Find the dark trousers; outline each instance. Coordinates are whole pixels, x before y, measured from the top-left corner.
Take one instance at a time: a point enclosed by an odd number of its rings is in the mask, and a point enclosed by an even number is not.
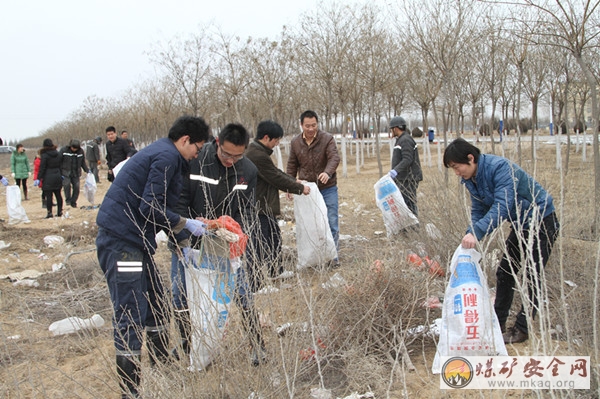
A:
[[[65,195],[65,201],[67,205],[76,205],[79,196],[80,188],[80,178],[76,176],[64,176],[63,183],[62,182]]]
[[[261,265],[266,265],[269,277],[273,278],[279,276],[283,271],[283,267],[281,259],[282,241],[282,233],[277,221],[274,217],[262,214],[259,215],[260,227],[260,237],[257,243],[255,253],[257,262]]]
[[[529,302],[530,318],[535,318],[539,305],[538,298],[541,285],[541,270],[546,264],[559,231],[559,223],[554,212],[544,218],[535,237],[528,237],[535,232],[530,229],[516,232],[513,226],[505,243],[506,247],[506,253],[501,261],[496,273],[497,281],[495,302],[494,306],[500,325],[505,325],[513,302],[515,283],[515,275],[520,271],[522,264],[526,265],[525,269]],[[527,317],[523,305],[516,318],[515,326],[524,332],[528,332]],[[527,243],[532,241],[531,252],[527,251]],[[522,297],[522,301],[528,300]]]
[[[43,190],[45,194],[46,202],[46,207],[48,214],[52,214],[52,207],[53,201],[52,196],[54,193],[55,199],[56,197],[57,211],[57,215],[60,216],[62,215],[63,203],[63,201],[60,188],[55,190]]]
[[[28,198],[27,177],[23,179],[15,179],[16,181],[16,185],[18,186],[22,186],[22,188],[24,195],[24,199],[27,200]]]
[[[417,195],[417,190],[419,182],[414,180],[404,180],[402,181],[397,181],[397,184],[405,202],[409,210],[418,218]]]
[[[97,251],[99,263],[106,279],[114,312],[114,341],[117,354],[127,354],[140,355],[144,330],[155,330],[168,325],[168,299],[165,295],[162,282],[151,255],[143,249],[128,244],[121,239],[113,236],[105,230],[100,227],[96,241]]]

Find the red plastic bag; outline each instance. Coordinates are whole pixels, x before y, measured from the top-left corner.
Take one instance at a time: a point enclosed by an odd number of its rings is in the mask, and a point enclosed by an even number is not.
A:
[[[215,220],[206,220],[208,230],[215,230],[223,228],[237,235],[239,239],[235,242],[229,242],[230,254],[230,258],[235,258],[243,255],[246,249],[248,240],[248,236],[243,232],[240,225],[231,217],[227,215],[224,215]]]

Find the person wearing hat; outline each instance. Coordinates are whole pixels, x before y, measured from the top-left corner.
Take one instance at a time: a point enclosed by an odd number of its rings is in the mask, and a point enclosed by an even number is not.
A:
[[[407,129],[407,124],[404,118],[400,116],[394,116],[390,122],[390,129],[396,140],[394,145],[391,164],[392,168],[388,174],[397,184],[405,202],[409,210],[418,218],[417,195],[417,190],[419,182],[423,180],[417,145]]]
[[[84,152],[81,148],[80,141],[76,139],[72,139],[68,146],[64,146],[60,151],[62,158],[62,173],[63,179],[62,183],[64,191],[66,205],[70,205],[74,208],[77,208],[77,201],[80,190],[81,169],[87,173],[89,170],[86,164]]]
[[[101,144],[102,140],[101,136],[97,136],[97,137],[89,142],[86,148],[86,156],[88,164],[89,170],[94,175],[96,183],[99,183],[99,167],[101,164],[99,145]]]
[[[34,186],[40,186],[42,183],[42,189],[45,193],[47,213],[46,219],[52,218],[52,205],[53,207],[52,194],[56,197],[57,211],[56,216],[62,216],[63,201],[61,193],[62,181],[61,175],[62,155],[57,151],[57,147],[53,144],[52,140],[47,138],[43,142],[43,147],[40,151],[41,159],[38,177],[34,182]]]

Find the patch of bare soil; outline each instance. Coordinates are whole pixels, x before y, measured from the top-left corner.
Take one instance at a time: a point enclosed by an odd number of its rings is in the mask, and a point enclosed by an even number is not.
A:
[[[143,356],[143,398],[310,398],[312,388],[328,388],[334,396],[342,398],[354,393],[374,392],[377,398],[424,397],[430,398],[480,396],[481,392],[439,390],[439,377],[430,373],[437,340],[424,335],[407,335],[409,328],[429,325],[442,314],[440,310],[424,308],[422,304],[429,297],[443,297],[446,279],[429,274],[406,259],[411,252],[429,256],[445,266],[459,242],[468,220],[460,187],[452,174],[447,181],[434,162],[430,168],[423,160],[425,179],[419,188],[420,224],[434,223],[443,233],[443,238],[432,239],[423,231],[388,239],[374,199],[373,184],[380,178],[376,158],[367,156],[359,174],[355,171],[353,155],[349,155],[348,177],[339,176],[341,248],[339,269],[306,270],[287,280],[267,284],[272,291],[255,296],[267,342],[268,362],[258,367],[250,366],[248,344],[239,322],[239,314],[234,306],[221,353],[211,367],[202,372],[189,372],[185,360],[154,368],[149,368],[147,356]],[[96,258],[94,242],[97,230],[95,224],[97,210],[65,208],[70,217],[44,219],[47,211],[41,207],[40,191],[30,183],[29,200],[22,203],[31,222],[27,224],[7,225],[6,207],[0,207],[0,239],[11,246],[0,250],[0,276],[31,270],[44,273],[35,279],[37,286],[15,284],[6,277],[0,283],[0,398],[118,398],[119,392],[115,370],[111,320],[112,309],[107,288]],[[553,303],[548,318],[553,325],[567,325],[564,319],[591,320],[590,309],[577,302],[590,297],[594,246],[579,238],[582,210],[590,209],[588,178],[566,180],[579,195],[564,199],[573,204],[562,217],[564,252],[556,251],[548,268],[549,296],[559,302],[561,282],[557,271],[562,258],[582,267],[565,270],[564,278],[576,281],[582,288],[566,297],[567,304]],[[102,328],[54,337],[48,330],[50,323],[70,316],[87,317],[100,314],[106,322]],[[283,227],[286,270],[295,271],[295,239],[292,203],[282,198],[283,217],[288,223]],[[169,283],[170,252],[162,243],[155,257],[167,288]],[[583,354],[591,346],[589,324],[582,323],[572,334],[580,344],[575,350]],[[521,355],[540,351],[538,339],[510,347],[508,353]],[[492,242],[482,265],[493,282],[497,243]],[[560,182],[550,166],[542,178],[559,202]],[[531,396],[525,391],[489,391],[486,397]],[[555,354],[574,349],[561,341],[551,341]],[[65,242],[49,246],[43,241],[47,236],[61,236]],[[110,183],[103,181],[94,201],[99,204]],[[561,310],[570,304],[574,312],[582,307],[587,314],[568,315]],[[9,175],[5,160],[0,158],[0,173]],[[414,369],[404,354],[401,344],[405,345]],[[174,341],[178,338],[174,325],[170,334]],[[554,162],[551,153],[544,155],[550,165]],[[81,194],[79,205],[90,205]],[[292,326],[283,333],[279,329],[287,323]],[[0,186],[0,205],[5,191]],[[386,146],[380,153],[389,154]],[[389,166],[384,161],[383,173]]]

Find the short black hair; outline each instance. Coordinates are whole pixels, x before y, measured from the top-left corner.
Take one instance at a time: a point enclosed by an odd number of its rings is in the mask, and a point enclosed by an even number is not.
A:
[[[457,138],[448,145],[444,152],[443,159],[443,163],[446,168],[449,168],[451,164],[468,164],[471,162],[467,155],[472,155],[475,165],[478,161],[479,157],[481,153],[480,149],[468,142],[462,138]]]
[[[234,123],[230,123],[225,126],[218,135],[219,143],[221,145],[226,141],[231,142],[234,146],[239,146],[243,145],[247,148],[249,141],[249,133],[243,125]]]
[[[194,143],[207,141],[209,134],[209,128],[203,118],[190,116],[180,116],[173,124],[169,131],[168,137],[174,142],[187,134],[190,138],[190,143]]]
[[[110,126],[106,128],[106,133],[111,132],[115,132],[116,134],[116,130],[114,126]]]
[[[315,118],[318,123],[319,120],[317,115],[314,111],[310,110],[305,110],[300,116],[300,120],[301,124],[302,124],[305,118]]]
[[[271,120],[264,120],[259,123],[257,127],[255,140],[261,140],[264,136],[268,136],[270,140],[283,137],[284,132],[282,127],[278,123]]]

